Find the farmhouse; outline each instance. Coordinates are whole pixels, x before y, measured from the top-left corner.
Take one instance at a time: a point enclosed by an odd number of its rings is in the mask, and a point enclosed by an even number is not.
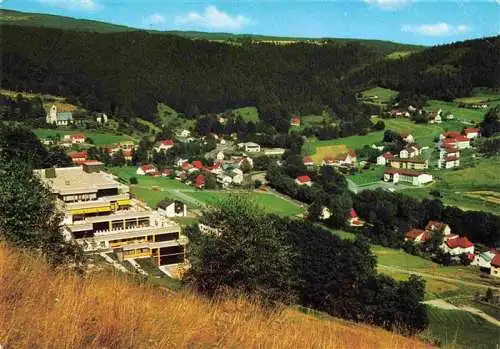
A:
[[[58,126],[66,126],[73,123],[73,116],[72,111],[75,108],[67,108],[60,106],[52,105],[47,113],[46,118],[46,123],[51,124],[55,124]]]
[[[497,277],[500,277],[500,254],[497,253],[490,263],[491,266],[490,271],[490,275]]]
[[[239,143],[238,146],[239,148],[243,148],[245,152],[260,152],[261,150],[261,148],[259,144],[252,142],[247,142],[245,143]]]
[[[490,251],[488,251],[481,253],[475,255],[474,259],[471,263],[472,266],[477,266],[482,270],[487,270],[490,274],[491,262],[497,254],[498,253],[494,250]]]
[[[68,154],[74,164],[79,165],[86,161],[88,157],[88,153],[85,151],[81,151],[83,152],[72,152]]]
[[[136,169],[136,174],[139,175],[152,175],[158,172],[157,168],[154,165],[150,164],[146,164],[138,167],[137,171]]]
[[[173,148],[174,144],[174,141],[170,139],[165,139],[167,140],[162,140],[157,144],[155,148],[156,152],[158,152],[163,151],[161,150],[167,151],[172,148]]]
[[[420,170],[427,169],[428,167],[428,160],[419,159],[415,158],[410,158],[412,159],[394,159],[390,161],[390,166],[397,169],[407,169]]]
[[[77,134],[73,134],[69,137],[71,137],[71,143],[74,144],[81,144],[85,142],[85,135],[82,133],[75,133]]]
[[[291,119],[290,124],[292,126],[299,126],[301,125],[301,121],[300,117],[296,116]]]
[[[303,185],[312,186],[312,181],[310,177],[306,175],[301,175],[303,176],[298,176],[295,180],[296,184],[300,185],[301,186]]]
[[[428,231],[438,232],[444,234],[442,235],[446,236],[451,234],[451,229],[449,225],[445,223],[431,220],[427,224],[425,228]]]
[[[80,167],[42,169],[34,171],[57,197],[58,204],[64,211],[62,231],[67,240],[73,240],[82,247],[85,252],[111,251],[117,254],[119,260],[150,258],[158,265],[170,265],[183,264],[187,259],[187,238],[181,234],[181,227],[174,222],[162,216],[143,203],[130,197],[129,187],[115,180],[111,174],[102,172],[103,164],[97,161],[85,163]]]
[[[474,244],[468,240],[468,238],[464,236],[460,237],[457,237],[445,240],[442,246],[443,251],[446,253],[450,253],[450,255],[455,256],[460,255],[464,253],[469,254],[474,254]]]
[[[430,232],[426,230],[416,229],[412,229],[406,233],[405,237],[405,241],[411,241],[415,243],[422,243],[426,242],[430,240],[431,234]]]
[[[341,166],[352,166],[356,164],[357,158],[356,153],[352,150],[348,150],[348,152],[339,154],[335,157],[335,164]]]
[[[478,128],[465,128],[464,131],[465,136],[469,139],[473,139],[479,137],[480,137],[480,129]]]
[[[388,165],[394,157],[394,155],[390,152],[385,152],[385,153],[378,156],[377,159],[377,165]]]
[[[401,150],[399,155],[401,159],[411,158],[419,156],[421,153],[421,149],[420,145],[416,144],[407,145],[407,146]]]
[[[335,159],[331,156],[327,156],[323,158],[322,162],[322,166],[333,166],[335,163]]]
[[[186,206],[183,202],[176,200],[163,200],[158,203],[157,209],[160,214],[166,217],[183,217],[187,216],[187,204]]]
[[[405,182],[409,183],[413,185],[422,185],[433,181],[432,175],[427,174],[404,169],[389,169],[384,172],[384,181],[397,183],[400,182]]]
[[[312,158],[313,157],[307,156],[303,158],[303,163],[304,165],[309,167],[310,166],[314,166],[314,162]]]

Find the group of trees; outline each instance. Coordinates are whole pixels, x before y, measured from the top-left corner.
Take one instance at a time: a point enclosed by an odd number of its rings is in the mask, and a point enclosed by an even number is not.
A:
[[[16,247],[33,249],[42,252],[52,264],[56,265],[74,263],[79,267],[83,261],[83,254],[78,246],[66,242],[60,230],[62,215],[57,209],[54,196],[33,173],[33,169],[55,166],[68,166],[68,160],[66,156],[58,151],[47,151],[40,143],[34,134],[22,128],[0,125],[0,239]]]
[[[489,246],[498,246],[500,242],[500,236],[497,231],[500,226],[500,216],[485,212],[477,211],[464,211],[456,207],[443,205],[441,201],[436,199],[425,199],[421,201],[402,194],[389,192],[381,189],[376,190],[365,190],[353,196],[353,205],[360,216],[369,223],[362,231],[373,242],[385,246],[398,248],[403,247],[405,234],[412,228],[423,228],[429,220],[437,220],[449,224],[453,233],[466,236],[472,241]]]
[[[375,269],[376,261],[365,238],[361,237],[353,241],[343,240],[310,222],[283,218],[263,213],[261,208],[241,197],[232,197],[220,202],[217,207],[204,213],[201,222],[210,229],[211,233],[202,233],[194,227],[187,230],[191,244],[191,268],[183,281],[199,292],[211,296],[225,295],[229,291],[257,297],[267,303],[295,303],[350,320],[370,323],[389,329],[395,329],[410,334],[423,330],[428,322],[425,306],[421,302],[424,296],[424,281],[415,276],[406,281],[398,282],[387,276],[377,275]]]
[[[41,98],[37,97],[29,99],[23,97],[20,93],[14,98],[0,93],[0,120],[11,120],[28,122],[31,124],[44,124],[46,115]]]

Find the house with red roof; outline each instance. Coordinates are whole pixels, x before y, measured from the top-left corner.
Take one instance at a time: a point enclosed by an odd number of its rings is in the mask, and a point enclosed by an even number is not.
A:
[[[195,179],[195,187],[199,189],[203,189],[205,186],[205,179],[204,175],[200,174]]]
[[[500,277],[500,253],[497,253],[490,263],[490,275],[497,277]]]
[[[163,150],[166,151],[174,147],[174,141],[170,139],[165,139],[167,140],[162,140],[159,142],[157,144],[155,148],[156,151],[159,152]]]
[[[85,135],[82,133],[76,133],[71,135],[71,143],[74,144],[81,144],[85,142]]]
[[[465,135],[460,134],[460,132],[456,131],[448,131],[440,135],[440,146],[455,145],[459,149],[463,149],[470,148],[470,139]]]
[[[432,234],[428,231],[420,229],[410,229],[405,235],[405,241],[411,241],[415,243],[422,243],[426,242],[430,240]]]
[[[355,152],[353,150],[349,149],[346,153],[342,153],[337,155],[335,158],[335,164],[339,166],[351,166],[355,165],[357,161],[357,157]]]
[[[390,164],[391,160],[395,158],[395,156],[390,152],[385,152],[377,157],[377,165],[386,165]]]
[[[365,222],[361,219],[359,217],[355,209],[353,208],[351,208],[347,217],[347,221],[350,226],[355,227],[360,227],[364,226]]]
[[[335,159],[331,156],[325,156],[322,161],[322,166],[333,166],[335,163]]]
[[[74,164],[79,165],[80,165],[87,160],[88,156],[88,153],[85,151],[78,152],[74,151],[76,152],[70,152],[68,155],[71,159]]]
[[[303,185],[312,186],[312,181],[310,177],[306,175],[301,175],[303,176],[298,176],[295,180],[296,184],[300,185],[301,186]]]
[[[464,131],[464,135],[469,139],[473,139],[479,137],[480,137],[480,129],[478,128],[465,128]]]
[[[451,229],[449,225],[445,223],[438,221],[430,220],[427,224],[425,228],[428,231],[439,232],[443,234],[444,236],[452,234],[451,233]]]
[[[303,159],[303,164],[306,166],[314,166],[314,162],[312,158],[313,157],[307,156],[306,155]]]
[[[157,169],[154,165],[150,164],[146,164],[139,166],[135,173],[138,175],[152,175],[159,172],[158,171]]]
[[[200,170],[204,168],[204,166],[202,162],[198,160],[194,160],[192,163],[192,166],[197,169]]]
[[[296,116],[291,119],[290,124],[292,126],[299,126],[301,125],[301,121],[300,117]]]
[[[432,182],[433,178],[432,175],[420,172],[410,170],[402,169],[389,169],[384,172],[384,182],[394,182],[395,184],[401,182],[405,182],[409,183],[413,185],[421,185],[426,184]]]
[[[460,152],[458,146],[453,142],[442,142],[440,149],[440,157],[438,161],[438,168],[443,168],[447,169],[457,167],[459,167],[460,163]]]
[[[465,235],[461,237],[456,237],[452,239],[446,239],[441,246],[443,251],[453,256],[457,256],[463,254],[474,254],[474,250],[475,246]]]

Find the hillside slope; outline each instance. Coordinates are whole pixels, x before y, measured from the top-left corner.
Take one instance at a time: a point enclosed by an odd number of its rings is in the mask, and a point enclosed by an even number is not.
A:
[[[0,23],[23,26],[52,28],[90,32],[109,33],[144,30],[131,27],[98,21],[38,13],[31,13],[9,10],[0,10]],[[326,38],[305,38],[244,34],[237,34],[218,32],[180,31],[174,30],[164,31],[146,30],[151,33],[166,34],[176,35],[192,39],[201,39],[219,41],[236,41],[243,38],[252,38],[252,40],[261,41],[286,42],[308,41],[323,42]],[[422,46],[398,43],[388,41],[378,40],[328,38],[338,43],[348,43],[357,42],[384,55],[399,51],[409,51],[422,50]]]
[[[215,303],[185,292],[173,293],[128,281],[115,275],[103,272],[87,276],[84,280],[61,271],[50,270],[39,258],[0,246],[0,281],[2,285],[0,296],[0,341],[5,347],[82,348],[165,348],[169,347],[188,348],[200,347],[207,348],[357,348],[425,348],[425,344],[416,340],[402,337],[387,331],[337,320],[321,320],[291,309],[266,314],[254,304],[242,299]]]

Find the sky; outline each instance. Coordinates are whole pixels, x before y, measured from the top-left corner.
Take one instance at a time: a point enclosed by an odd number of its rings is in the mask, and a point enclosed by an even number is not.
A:
[[[160,30],[192,30],[212,32],[222,32],[302,37],[358,38],[388,40],[397,42],[430,45],[440,44],[487,36],[500,35],[500,0],[337,0],[200,0],[196,1],[180,0],[0,0],[1,8],[30,12],[45,13],[104,21],[133,27]]]

